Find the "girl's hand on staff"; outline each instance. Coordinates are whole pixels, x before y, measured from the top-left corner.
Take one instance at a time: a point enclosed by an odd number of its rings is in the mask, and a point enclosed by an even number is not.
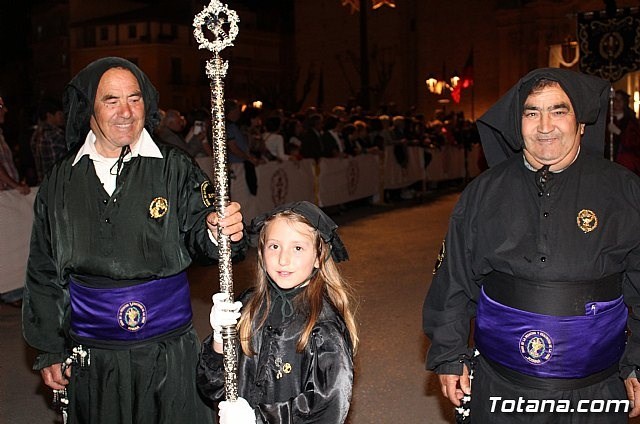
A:
[[[243,304],[239,301],[231,302],[228,301],[228,294],[220,292],[212,296],[213,305],[210,314],[210,323],[213,330],[213,338],[214,342],[213,347],[215,352],[222,353],[222,327],[231,326],[235,326],[241,315],[240,310]]]
[[[217,213],[215,212],[210,213],[206,218],[207,226],[213,236],[217,238],[219,225],[222,229],[222,234],[230,236],[232,241],[238,241],[242,239],[243,235],[243,224],[240,204],[236,202],[230,202],[226,209],[225,217],[219,217]]]
[[[223,401],[219,403],[219,424],[255,424],[256,422],[255,412],[244,398],[239,397],[234,401]]]

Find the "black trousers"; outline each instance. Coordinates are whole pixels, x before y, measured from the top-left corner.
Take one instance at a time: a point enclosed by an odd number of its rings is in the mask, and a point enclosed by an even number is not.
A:
[[[607,424],[628,423],[628,414],[631,409],[623,382],[617,372],[599,383],[573,390],[544,390],[528,387],[521,382],[508,379],[496,371],[483,357],[478,355],[471,387],[471,424],[515,424],[520,423],[535,424]]]

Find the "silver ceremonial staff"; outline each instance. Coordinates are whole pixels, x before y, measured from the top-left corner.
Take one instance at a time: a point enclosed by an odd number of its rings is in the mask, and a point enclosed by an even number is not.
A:
[[[200,13],[196,15],[193,22],[195,39],[199,44],[199,48],[210,50],[214,56],[206,62],[206,74],[210,78],[213,145],[215,205],[217,211],[221,216],[225,216],[225,210],[229,203],[224,98],[224,81],[229,63],[220,57],[220,53],[225,47],[233,45],[233,41],[238,33],[238,23],[239,19],[237,13],[218,0],[212,0]],[[238,398],[237,379],[237,357],[236,326],[222,327],[223,345],[223,355],[225,378],[225,392],[226,400],[234,401]],[[220,232],[218,236],[219,254],[219,269],[220,291],[228,295],[227,302],[234,303],[231,252],[231,239]],[[204,26],[214,35],[212,41],[205,37],[203,33]]]

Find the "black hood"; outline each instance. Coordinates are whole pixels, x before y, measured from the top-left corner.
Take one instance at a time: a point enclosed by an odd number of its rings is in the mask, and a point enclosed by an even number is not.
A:
[[[157,91],[146,75],[136,65],[129,61],[118,57],[106,57],[92,62],[77,74],[67,85],[63,93],[63,105],[66,118],[66,136],[67,146],[70,150],[78,144],[83,142],[90,129],[90,119],[94,112],[93,108],[98,85],[103,74],[111,68],[122,68],[130,70],[136,77],[141,89],[145,107],[145,127],[149,133],[153,133],[153,131],[160,121],[160,115],[158,111],[158,102],[159,96]]]
[[[298,201],[279,206],[268,212],[254,218],[248,228],[249,241],[252,246],[257,247],[260,233],[266,222],[271,218],[281,212],[290,211],[302,216],[309,222],[311,226],[317,230],[321,237],[331,248],[331,254],[335,262],[345,261],[349,259],[348,253],[342,241],[337,233],[337,224],[316,205],[307,201]]]
[[[477,124],[484,152],[489,166],[493,166],[513,155],[522,151],[524,144],[521,129],[521,122],[524,103],[535,83],[544,78],[557,82],[569,97],[576,116],[577,122],[585,124],[584,134],[581,139],[581,146],[603,156],[607,112],[610,92],[610,83],[600,78],[560,68],[541,68],[530,72],[525,76],[478,119]]]

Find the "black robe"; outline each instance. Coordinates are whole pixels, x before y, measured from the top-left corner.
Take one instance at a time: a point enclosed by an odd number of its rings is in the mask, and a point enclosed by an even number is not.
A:
[[[596,280],[615,273],[624,273],[623,291],[625,302],[633,309],[640,305],[640,180],[632,172],[583,150],[572,165],[562,172],[553,174],[549,186],[549,195],[539,196],[533,172],[525,166],[523,156],[517,155],[484,172],[466,188],[454,209],[444,244],[444,257],[434,276],[423,310],[424,328],[433,342],[428,355],[427,368],[434,369],[458,360],[459,355],[468,353],[469,320],[475,316],[475,308],[483,278],[494,270],[525,279],[543,281],[581,281]],[[632,333],[621,364],[630,370],[640,363],[640,321],[631,314],[628,323]],[[577,214],[584,209],[594,211],[599,223],[594,230],[585,233],[577,224]]]
[[[238,394],[247,400],[256,412],[257,422],[273,424],[290,423],[344,423],[348,412],[352,393],[353,375],[353,356],[351,342],[344,322],[335,309],[325,299],[322,311],[312,333],[308,344],[302,353],[296,353],[296,345],[300,334],[306,323],[306,317],[298,312],[283,321],[281,325],[267,324],[257,331],[253,331],[252,344],[257,354],[251,357],[245,356],[239,347],[238,376]],[[223,356],[212,349],[212,335],[203,342],[200,360],[197,371],[197,384],[203,395],[212,402],[224,400]],[[239,299],[246,305],[251,292]]]
[[[218,248],[209,238],[205,218],[213,209],[207,190],[208,178],[186,154],[170,146],[159,146],[163,158],[137,156],[125,163],[112,196],[103,189],[91,160],[85,155],[73,167],[74,153],[55,165],[48,177],[42,182],[34,204],[35,215],[25,287],[23,313],[23,332],[28,343],[41,352],[33,368],[40,369],[63,360],[74,343],[70,337],[69,276],[75,274],[97,276],[113,280],[146,280],[172,276],[185,270],[196,257],[210,263],[218,257]],[[185,331],[133,348],[91,349],[91,366],[86,369],[76,368],[69,387],[71,422],[131,423],[173,423],[178,422],[211,423],[211,412],[199,398],[195,386],[195,366],[200,346],[194,330],[190,327]],[[167,209],[153,209],[154,199],[166,199]]]
[[[625,353],[620,362],[621,375],[623,379],[640,364],[640,308],[640,178],[627,170],[583,149],[573,164],[560,173],[554,173],[547,184],[548,189],[542,197],[534,179],[535,173],[526,167],[522,155],[515,155],[482,173],[464,190],[452,213],[448,232],[423,309],[423,326],[432,343],[427,356],[427,368],[442,374],[462,374],[461,355],[473,355],[469,346],[470,322],[475,315],[477,301],[484,278],[494,270],[523,279],[541,281],[588,281],[619,273],[623,273],[623,294],[625,303],[634,311],[628,317],[629,336]],[[506,394],[513,395],[521,392],[526,397],[543,396],[547,399],[588,396],[592,399],[626,398],[620,378],[609,379],[594,391],[573,395],[571,391],[536,393],[520,381],[511,381],[500,376],[485,384],[485,372],[472,381],[472,402],[482,387],[486,389],[481,395],[505,396],[497,390],[508,388]],[[580,210],[592,210],[597,218],[597,226],[587,233],[577,224]],[[488,414],[488,418],[477,422],[515,422],[513,415],[501,420],[496,414]],[[483,398],[476,413],[486,413],[491,403]],[[588,419],[588,414],[582,414],[580,419]],[[540,422],[548,422],[540,415]],[[483,370],[487,365],[481,360]]]

